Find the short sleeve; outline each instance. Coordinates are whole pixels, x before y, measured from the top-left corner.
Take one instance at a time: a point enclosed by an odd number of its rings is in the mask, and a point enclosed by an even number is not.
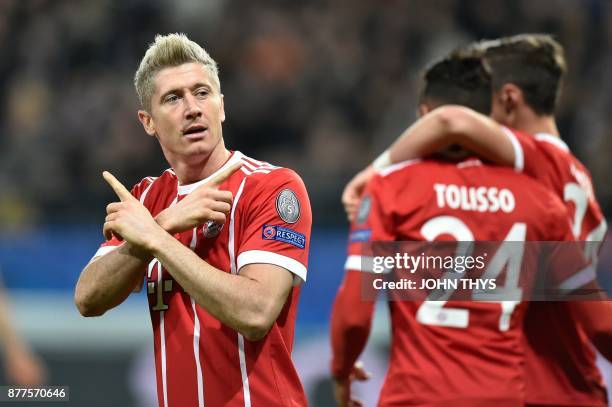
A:
[[[289,169],[281,168],[264,175],[253,176],[246,179],[244,192],[237,203],[241,208],[239,225],[240,229],[237,233],[237,271],[249,264],[259,263],[272,264],[285,268],[296,276],[294,280],[296,284],[306,281],[312,219],[311,207],[306,189],[300,177]]]
[[[526,133],[506,127],[501,127],[510,140],[513,146],[515,154],[515,160],[514,167],[515,171],[523,173],[538,180],[546,185],[550,185],[550,178],[555,171],[549,158],[544,151],[540,148],[537,140],[532,136]]]
[[[155,178],[151,177],[147,177],[142,180],[131,189],[130,191],[135,198],[139,199],[142,204],[150,188],[155,180]],[[97,251],[92,258],[102,256],[116,249],[124,243],[123,241],[113,236],[112,239],[106,241],[101,244]]]
[[[376,174],[367,185],[360,202],[355,220],[351,223],[347,247],[348,256],[345,265],[345,270],[351,270],[367,272],[372,272],[371,268],[372,262],[368,259],[372,255],[373,243],[379,241],[387,241],[394,240],[394,235],[383,205],[383,198],[384,189],[381,176]]]

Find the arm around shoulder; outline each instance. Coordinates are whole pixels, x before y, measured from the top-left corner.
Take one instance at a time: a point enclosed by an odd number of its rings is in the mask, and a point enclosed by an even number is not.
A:
[[[510,166],[514,165],[515,154],[512,142],[504,132],[501,126],[490,118],[471,109],[457,105],[446,105],[438,108],[424,116],[402,134],[389,150],[391,161],[395,163],[410,159],[422,157],[432,154],[455,144],[459,145],[494,163]]]

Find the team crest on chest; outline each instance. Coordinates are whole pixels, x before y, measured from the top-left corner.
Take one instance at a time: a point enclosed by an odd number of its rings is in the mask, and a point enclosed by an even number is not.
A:
[[[276,208],[278,213],[282,220],[288,223],[295,223],[299,219],[300,213],[300,204],[298,199],[295,193],[290,189],[283,189],[279,194],[276,201]]]
[[[203,236],[206,238],[213,238],[217,237],[223,228],[223,224],[218,223],[211,220],[210,220],[205,223],[203,227],[202,226]]]

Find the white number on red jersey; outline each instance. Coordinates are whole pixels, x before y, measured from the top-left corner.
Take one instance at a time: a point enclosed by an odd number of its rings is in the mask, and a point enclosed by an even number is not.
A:
[[[496,279],[505,267],[507,269],[505,286],[492,295],[488,294],[481,294],[478,298],[475,293],[474,299],[478,299],[501,303],[501,312],[499,329],[506,332],[509,328],[511,316],[516,306],[520,302],[521,290],[518,286],[518,282],[523,255],[523,246],[515,242],[524,242],[526,235],[526,225],[522,223],[515,223],[510,230],[481,278]],[[417,320],[421,323],[427,325],[460,328],[467,328],[469,324],[469,309],[443,307],[454,290],[445,290],[444,300],[440,300],[436,293],[432,293],[417,310]],[[460,242],[454,256],[465,256],[470,255],[473,247],[470,242],[474,241],[474,237],[468,226],[458,218],[450,216],[439,216],[426,222],[421,229],[421,233],[427,241],[433,241],[441,235],[447,234]],[[444,274],[444,278],[456,278],[459,274],[451,271]],[[500,296],[507,298],[516,298],[516,300],[501,300],[494,298]],[[439,299],[432,300],[434,296]]]
[[[575,208],[572,225],[572,232],[575,239],[579,239],[581,234],[584,219],[588,206],[588,194],[586,190],[577,183],[567,183],[564,188],[564,199],[566,202],[570,201],[574,203]],[[599,249],[604,240],[607,230],[607,225],[604,218],[600,224],[591,231],[585,238],[586,242],[599,242],[599,244],[585,244],[585,257],[591,260],[594,265],[597,264]]]

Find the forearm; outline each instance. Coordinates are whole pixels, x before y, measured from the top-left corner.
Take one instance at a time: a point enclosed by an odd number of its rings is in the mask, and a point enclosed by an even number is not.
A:
[[[445,129],[445,124],[435,117],[431,118],[434,113],[431,114],[416,122],[405,130],[393,143],[387,151],[389,164],[393,164],[408,160],[425,157],[442,150],[452,145],[455,141],[456,137]]]
[[[365,301],[361,299],[359,281],[349,281],[358,280],[357,272],[348,272],[356,274],[347,278],[339,291],[333,306],[331,321],[332,362],[331,367],[333,376],[338,379],[347,378],[359,356],[365,348],[369,335],[374,307],[374,301]]]
[[[171,212],[175,208],[169,207],[162,211],[154,218],[157,224],[161,226],[164,230],[170,234],[179,233],[185,230],[181,230],[175,222]]]
[[[85,267],[78,281],[75,294],[75,301],[80,312],[85,316],[96,316],[101,314],[123,302],[143,278],[143,272],[148,263],[152,260],[153,256],[143,250],[137,249],[127,242],[118,249],[93,261]],[[175,233],[176,226],[169,211],[165,210],[155,217],[155,221],[168,233]]]
[[[16,332],[10,318],[10,308],[3,288],[0,288],[0,341],[2,344],[5,351],[9,352],[12,348],[20,346],[22,344],[22,340]]]
[[[264,320],[269,313],[268,302],[260,284],[256,281],[241,275],[234,275],[215,268],[203,260],[194,252],[170,236],[160,234],[153,246],[152,253],[172,276],[193,299],[219,321],[243,334],[248,339],[253,340],[260,339],[268,330],[261,328],[270,325]]]
[[[75,291],[75,302],[82,316],[99,316],[123,302],[143,278],[148,263],[152,260],[152,256],[135,248],[127,242],[117,249],[89,263],[82,272],[77,283]]]
[[[445,149],[456,144],[493,163],[510,166],[514,165],[514,150],[510,141],[499,125],[487,117],[464,107],[447,105],[436,109],[422,118],[406,130],[392,145],[388,150],[390,162],[394,163],[427,156]]]

